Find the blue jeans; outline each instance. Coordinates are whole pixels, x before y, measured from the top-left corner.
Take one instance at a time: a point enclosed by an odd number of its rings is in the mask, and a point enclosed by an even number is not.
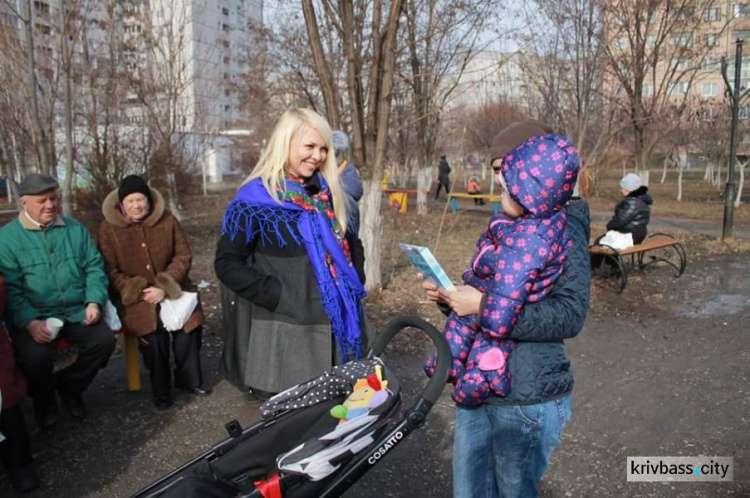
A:
[[[532,498],[538,496],[540,481],[548,466],[551,455],[560,442],[563,429],[571,417],[570,396],[564,398],[539,404],[520,406],[500,406],[486,405],[473,409],[457,407],[454,441],[453,476],[454,498]]]

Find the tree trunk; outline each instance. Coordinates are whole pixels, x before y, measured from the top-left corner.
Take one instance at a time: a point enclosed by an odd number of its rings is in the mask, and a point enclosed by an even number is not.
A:
[[[739,171],[739,175],[740,177],[736,197],[734,203],[734,208],[739,208],[741,201],[742,194],[744,185],[744,181],[745,177],[744,172],[747,162],[742,162],[738,161],[737,164]]]
[[[427,200],[430,193],[431,181],[432,175],[430,167],[420,167],[417,173],[417,214],[422,215],[426,215],[428,211],[427,206]]]
[[[682,198],[682,189],[683,169],[683,165],[679,159],[677,164],[678,170],[678,187],[676,200],[681,202]]]
[[[662,175],[660,183],[663,185],[666,179],[667,173],[668,159],[665,157],[663,161],[663,168]]]
[[[19,149],[17,140],[14,134],[10,134],[13,159],[8,162],[7,180],[8,186],[8,194],[13,200],[20,212],[22,207],[20,202],[20,198],[18,195],[18,182],[25,174],[25,165],[23,162],[23,152]]]
[[[17,190],[17,186],[15,180],[16,177],[15,172],[16,167],[15,146],[12,134],[10,137],[10,143],[6,142],[0,155],[0,158],[5,166],[4,168],[4,172],[6,179],[6,186],[7,200],[10,204],[15,198],[17,207],[20,209],[20,202],[18,201]]]
[[[313,56],[315,68],[321,88],[326,110],[326,116],[332,129],[340,129],[340,121],[338,107],[338,101],[336,93],[335,80],[326,61],[326,57],[323,48],[318,24],[314,8],[311,0],[302,0],[303,11],[309,39],[309,43]]]
[[[714,184],[717,188],[721,189],[721,183],[722,179],[721,175],[722,171],[722,161],[717,164],[716,176],[715,177]]]
[[[380,181],[376,179],[363,179],[364,195],[361,204],[361,226],[360,235],[364,247],[366,264],[365,268],[367,291],[378,290],[382,287],[381,264],[382,256],[381,251],[382,231],[381,200]]]
[[[175,175],[174,171],[168,171],[166,175],[168,184],[168,188],[169,196],[168,203],[169,209],[178,221],[182,220],[178,199],[179,199]]]
[[[64,83],[64,116],[66,147],[66,156],[65,175],[62,193],[62,204],[63,214],[67,216],[72,216],[72,182],[74,171],[73,128],[73,101],[71,83],[71,73],[70,54],[68,51],[67,36],[66,15],[64,6],[66,0],[61,0],[60,7],[60,25],[61,53]]]
[[[32,17],[32,13],[31,0],[24,1],[24,16],[27,65],[27,79],[28,91],[30,98],[30,115],[32,127],[33,140],[35,145],[40,169],[42,173],[55,176],[57,175],[53,170],[46,134],[42,126],[39,111],[39,105],[37,91],[36,69],[33,32],[34,28]]]

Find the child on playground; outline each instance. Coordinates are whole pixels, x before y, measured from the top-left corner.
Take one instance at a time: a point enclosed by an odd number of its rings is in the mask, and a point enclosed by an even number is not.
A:
[[[452,308],[443,331],[452,351],[453,361],[448,382],[455,384],[452,399],[461,406],[474,407],[482,405],[489,395],[504,396],[510,391],[511,383],[507,362],[516,342],[507,338],[525,303],[539,302],[550,293],[560,275],[571,245],[567,232],[567,220],[562,208],[572,197],[580,163],[579,155],[568,138],[551,133],[548,127],[532,121],[516,123],[520,136],[531,136],[524,127],[541,131],[538,135],[512,143],[514,133],[499,134],[493,145],[492,164],[496,183],[503,187],[501,205],[504,212],[492,217],[485,232],[479,237],[469,268],[462,276],[465,285],[452,292],[442,290],[427,291],[429,295]],[[424,368],[429,376],[433,375],[436,359],[434,355]]]
[[[467,190],[468,194],[473,195],[482,195],[482,189],[479,179],[476,175],[472,175],[469,180],[467,186]],[[474,198],[475,205],[484,205],[485,203],[483,198]]]

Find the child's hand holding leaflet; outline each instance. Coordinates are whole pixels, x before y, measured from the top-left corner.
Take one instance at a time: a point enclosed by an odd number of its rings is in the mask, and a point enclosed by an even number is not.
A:
[[[449,291],[455,291],[455,287],[448,276],[427,247],[400,243],[400,246],[410,263],[422,274],[424,279],[432,279],[439,288],[443,288]]]

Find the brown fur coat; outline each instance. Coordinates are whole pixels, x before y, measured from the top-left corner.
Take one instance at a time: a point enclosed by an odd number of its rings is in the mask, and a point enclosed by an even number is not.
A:
[[[124,326],[128,332],[141,336],[154,332],[157,327],[156,305],[150,304],[142,299],[142,291],[150,285],[164,290],[167,298],[178,298],[182,291],[196,291],[188,276],[192,261],[191,250],[179,222],[165,207],[164,199],[158,190],[151,188],[151,196],[154,204],[150,213],[142,223],[132,223],[120,213],[117,189],[111,192],[103,202],[102,211],[105,219],[100,225],[98,233],[98,247],[104,258],[106,271],[110,281],[110,292]],[[188,333],[205,322],[200,302],[183,329]]]

